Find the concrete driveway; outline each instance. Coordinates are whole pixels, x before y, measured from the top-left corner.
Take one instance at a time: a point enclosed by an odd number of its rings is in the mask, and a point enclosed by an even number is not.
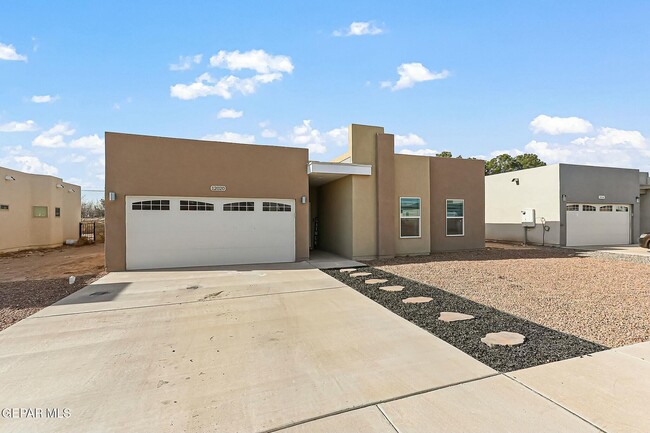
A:
[[[513,376],[502,375],[305,263],[225,269],[113,273],[0,333],[0,431],[25,432],[155,432],[380,431],[599,431],[589,422],[518,382]]]

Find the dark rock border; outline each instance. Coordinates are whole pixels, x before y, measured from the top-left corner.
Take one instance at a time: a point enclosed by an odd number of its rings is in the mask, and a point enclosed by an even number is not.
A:
[[[323,271],[358,291],[367,297],[498,371],[505,372],[522,369],[584,355],[608,349],[607,347],[564,333],[557,331],[453,294],[449,292],[371,267],[366,267],[362,270],[373,275],[365,277],[352,277],[336,269]],[[508,331],[522,333],[527,340],[519,346],[496,346],[491,348],[480,341],[488,332]],[[476,319],[449,323],[438,320],[441,311],[459,312],[473,315]],[[403,304],[402,299],[417,296],[425,296],[433,298],[432,302],[421,304]],[[400,285],[405,287],[401,292],[385,292],[378,288],[388,285]],[[383,284],[365,284],[365,280],[370,278],[380,278],[389,280]]]

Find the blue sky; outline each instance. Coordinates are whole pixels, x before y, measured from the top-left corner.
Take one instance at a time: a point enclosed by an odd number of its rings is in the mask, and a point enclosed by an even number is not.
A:
[[[348,123],[379,124],[397,135],[397,152],[428,154],[447,149],[458,155],[490,157],[498,152],[534,152],[547,162],[571,162],[650,169],[650,1],[437,2],[433,1],[384,2],[376,1],[347,2],[263,1],[145,2],[2,1],[0,32],[0,165],[22,170],[56,175],[89,189],[103,189],[103,131],[239,141],[309,147],[312,159],[327,160],[343,152]]]

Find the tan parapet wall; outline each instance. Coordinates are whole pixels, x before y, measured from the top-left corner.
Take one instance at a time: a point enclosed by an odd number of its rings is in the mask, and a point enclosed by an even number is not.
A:
[[[444,251],[485,248],[485,188],[484,161],[467,159],[430,157],[431,227],[431,251]],[[465,229],[464,236],[446,236],[446,203],[447,199],[464,199]]]
[[[53,247],[61,245],[67,240],[76,240],[78,236],[78,229],[81,216],[81,190],[80,186],[66,182],[59,178],[53,176],[29,174],[0,167],[0,205],[9,205],[9,210],[0,210],[0,252],[7,252],[27,249]],[[44,218],[33,217],[32,206],[46,206],[48,210],[48,216]],[[55,210],[58,206],[61,211],[60,217],[55,217]]]
[[[395,158],[395,207],[393,211],[397,218],[394,223],[394,235],[396,239],[396,255],[418,255],[427,254],[431,251],[430,226],[431,222],[430,213],[430,166],[429,157],[421,156],[403,155],[397,154]],[[419,197],[421,201],[421,236],[417,238],[400,238],[400,224],[399,211],[400,197]]]
[[[126,252],[125,197],[129,195],[156,196],[222,197],[295,199],[296,205],[296,261],[304,260],[309,257],[309,205],[301,203],[301,196],[309,197],[308,177],[307,173],[308,151],[304,149],[158,137],[106,132],[106,193],[115,192],[117,200],[106,202],[106,264],[109,271],[125,270],[126,266]],[[226,192],[214,192],[209,188],[213,185],[226,185]]]

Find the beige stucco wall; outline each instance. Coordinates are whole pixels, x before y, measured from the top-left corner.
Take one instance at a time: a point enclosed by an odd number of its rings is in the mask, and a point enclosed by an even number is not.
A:
[[[544,235],[544,242],[549,244],[560,245],[560,206],[561,202],[560,193],[560,164],[547,166],[518,171],[487,176],[485,180],[485,212],[486,238],[492,240],[523,241],[523,228],[521,224],[521,211],[525,208],[534,208],[538,225],[534,228],[529,229],[527,234],[529,242],[542,243],[542,233],[541,218],[545,218],[551,229]],[[519,178],[519,184],[512,181]]]
[[[68,183],[59,178],[51,176],[29,174],[0,167],[0,204],[9,205],[9,210],[0,210],[0,252],[6,252],[32,248],[60,246],[67,239],[76,240],[78,236],[78,227],[81,211],[81,190],[80,186]],[[48,206],[48,218],[36,218],[32,216],[32,206]],[[61,208],[61,217],[55,217],[55,211],[57,207]],[[13,181],[5,180],[5,176],[12,176],[17,180]],[[63,185],[65,188],[57,188],[57,184]]]
[[[125,195],[156,196],[222,197],[295,199],[296,203],[296,261],[309,258],[309,204],[301,204],[301,196],[309,196],[307,171],[308,153],[307,149],[227,143],[123,134],[106,132],[106,193],[113,192],[117,194],[117,201],[106,201],[106,264],[109,271],[124,270],[126,265]],[[210,185],[225,185],[228,189],[224,192],[211,192]]]
[[[396,217],[394,223],[394,232],[396,240],[396,255],[406,255],[429,254],[431,242],[430,233],[430,182],[429,178],[430,166],[428,157],[397,154],[395,158],[395,206],[392,211]],[[421,238],[400,238],[399,197],[421,197]]]
[[[466,159],[429,157],[430,166],[431,246],[431,251],[444,251],[483,248],[485,244],[485,190],[484,161]],[[465,229],[464,236],[446,236],[446,199],[464,199]]]
[[[346,257],[353,257],[353,201],[352,196],[353,184],[353,180],[352,176],[347,176],[324,185],[319,188],[318,197],[319,237],[318,249],[334,253]]]
[[[376,257],[378,248],[377,237],[378,226],[377,221],[377,182],[375,170],[376,162],[376,152],[377,134],[384,134],[384,128],[380,127],[351,124],[349,128],[349,134],[351,149],[352,163],[359,164],[368,164],[373,166],[372,176],[352,176],[353,234],[353,257],[359,259]]]

